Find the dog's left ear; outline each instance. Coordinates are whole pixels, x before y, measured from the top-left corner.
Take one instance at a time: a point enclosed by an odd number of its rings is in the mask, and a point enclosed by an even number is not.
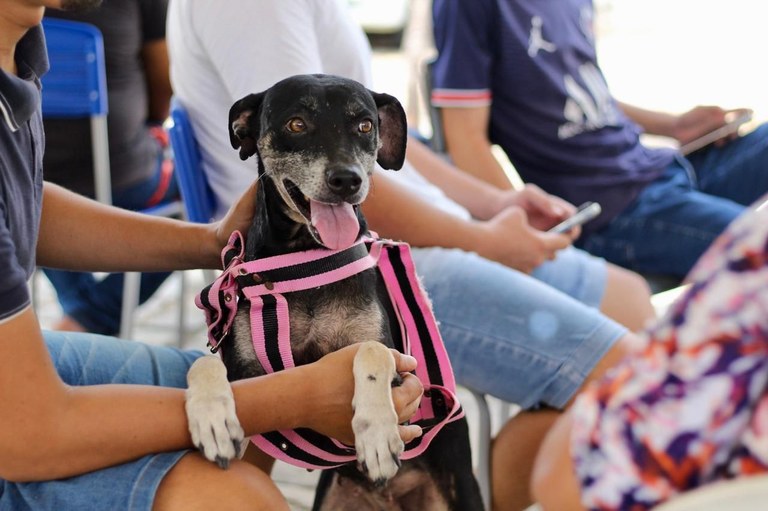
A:
[[[382,168],[396,170],[402,168],[405,158],[407,135],[407,124],[405,112],[399,101],[393,96],[382,93],[370,92],[377,106],[379,121],[379,136],[381,144],[377,156],[377,161]]]
[[[240,149],[239,153],[241,160],[245,160],[257,152],[257,142],[260,132],[260,112],[264,97],[264,92],[256,94],[251,94],[235,102],[231,108],[229,114],[229,124],[228,128],[231,145],[235,149]]]

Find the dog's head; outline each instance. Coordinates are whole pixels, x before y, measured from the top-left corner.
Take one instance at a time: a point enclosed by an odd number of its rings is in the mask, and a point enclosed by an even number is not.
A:
[[[385,169],[400,169],[404,161],[407,133],[405,114],[398,100],[389,95],[372,92],[357,82],[331,75],[297,75],[278,82],[266,91],[244,97],[232,106],[229,116],[229,132],[232,145],[244,160],[256,153],[263,166],[259,170],[272,180],[287,208],[287,213],[295,222],[305,224],[316,241],[329,248],[342,248],[350,245],[357,239],[360,229],[355,209],[365,198],[369,189],[369,179],[376,161]]]

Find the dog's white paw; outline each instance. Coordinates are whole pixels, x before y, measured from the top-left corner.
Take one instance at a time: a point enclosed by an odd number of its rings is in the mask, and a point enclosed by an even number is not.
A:
[[[366,342],[359,350],[355,358],[353,368],[355,380],[355,391],[353,400],[354,414],[352,423],[358,462],[371,480],[380,485],[395,475],[400,466],[400,457],[405,447],[399,435],[398,421],[391,395],[391,382],[396,375],[394,359],[388,348],[377,342]]]
[[[234,397],[226,375],[226,368],[218,357],[209,355],[199,358],[191,367],[187,376],[188,386],[185,406],[191,435],[193,443],[207,459],[218,464],[222,468],[227,468],[231,460],[242,455],[245,444],[244,434],[236,415]]]
[[[363,471],[367,473],[370,479],[379,485],[385,482],[396,474],[401,464],[400,457],[404,449],[404,444],[400,437],[397,425],[397,419],[394,413],[381,413],[381,409],[376,410],[370,407],[355,410],[352,425],[355,436],[355,446],[357,454],[357,459]]]

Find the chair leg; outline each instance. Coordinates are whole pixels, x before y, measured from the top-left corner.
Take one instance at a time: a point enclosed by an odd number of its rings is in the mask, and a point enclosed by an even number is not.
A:
[[[184,346],[186,339],[185,340],[186,334],[186,308],[185,303],[187,288],[187,272],[181,271],[179,274],[180,281],[179,285],[180,289],[178,323],[178,333],[177,346],[180,348]]]
[[[492,497],[491,490],[490,457],[491,451],[491,418],[488,404],[484,394],[478,393],[469,389],[465,389],[471,394],[477,405],[478,414],[477,449],[474,454],[476,458],[476,475],[482,498],[484,503],[484,507],[487,511],[491,511],[491,499]]]
[[[139,303],[141,279],[141,273],[137,272],[127,272],[124,276],[124,282],[119,337],[123,339],[132,339],[134,332],[134,324],[135,314],[138,308]]]

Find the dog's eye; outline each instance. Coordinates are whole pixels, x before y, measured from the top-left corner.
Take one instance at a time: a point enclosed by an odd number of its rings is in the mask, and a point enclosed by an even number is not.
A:
[[[306,124],[302,119],[298,118],[293,118],[288,121],[286,126],[287,130],[293,133],[300,133],[306,130]]]
[[[364,133],[368,133],[372,130],[373,126],[373,122],[369,119],[368,119],[361,121],[358,128],[360,132]]]

